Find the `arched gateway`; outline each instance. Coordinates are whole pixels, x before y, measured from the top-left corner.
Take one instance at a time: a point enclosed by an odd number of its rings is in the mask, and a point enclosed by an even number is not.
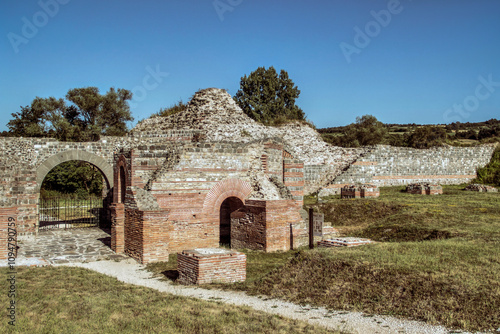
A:
[[[36,181],[39,188],[40,188],[45,177],[53,168],[62,163],[69,161],[82,161],[90,163],[99,169],[104,177],[106,184],[104,185],[107,189],[111,189],[113,186],[113,167],[101,156],[91,153],[79,150],[69,150],[50,156],[36,168]]]

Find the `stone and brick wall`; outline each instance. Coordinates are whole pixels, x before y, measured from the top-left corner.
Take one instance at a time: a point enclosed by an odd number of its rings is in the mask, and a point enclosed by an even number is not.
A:
[[[37,231],[39,190],[44,177],[52,168],[65,161],[80,160],[90,162],[102,172],[113,198],[109,211],[112,216],[112,245],[117,252],[126,252],[145,262],[167,257],[169,253],[197,247],[215,247],[219,244],[220,223],[220,207],[225,198],[234,197],[243,202],[249,199],[265,201],[266,250],[283,249],[303,235],[303,219],[298,218],[303,195],[323,187],[323,191],[337,191],[346,184],[371,183],[380,186],[425,182],[443,184],[462,183],[474,178],[477,167],[484,166],[490,160],[494,147],[490,145],[468,148],[447,147],[424,150],[378,146],[371,148],[347,149],[334,147],[325,143],[314,129],[301,123],[294,123],[279,127],[266,127],[251,120],[238,108],[228,93],[217,89],[209,89],[196,93],[187,110],[172,117],[147,120],[138,125],[128,137],[105,137],[95,142],[61,142],[48,138],[0,138],[0,209],[15,213],[19,238],[35,235]],[[164,238],[147,239],[154,233],[169,235]],[[127,240],[130,238],[142,238],[143,243]],[[156,251],[166,245],[168,251]],[[120,167],[124,176],[120,180]],[[272,225],[270,216],[277,222]]]
[[[115,158],[114,182],[116,191],[112,208],[118,216],[113,219],[113,227],[119,232],[113,232],[113,240],[122,240],[123,247],[114,242],[114,247],[145,263],[168,258],[169,253],[201,247],[218,247],[223,241],[220,234],[227,234],[231,244],[239,241],[232,223],[231,213],[246,204],[251,198],[265,204],[262,225],[265,232],[262,240],[252,239],[248,248],[257,248],[269,251],[290,249],[290,224],[301,224],[300,212],[303,196],[303,163],[284,151],[283,144],[280,140],[266,140],[247,143],[229,143],[187,142],[174,145],[144,144],[129,150],[122,150]],[[118,195],[126,188],[123,215],[118,210],[122,195]],[[260,222],[251,218],[253,233],[257,233]],[[152,229],[153,224],[157,230],[153,237]]]
[[[346,170],[321,190],[320,196],[326,196],[339,193],[341,188],[346,185],[360,183],[370,183],[380,186],[394,186],[415,183],[459,184],[468,182],[476,177],[477,168],[485,166],[491,158],[496,145],[489,144],[475,147],[438,147],[427,149],[418,149],[378,145],[360,157]]]
[[[301,204],[293,200],[246,200],[244,206],[231,214],[231,248],[244,248],[269,251],[286,250],[290,249],[293,245],[291,243],[291,235],[293,232],[294,226],[299,227],[304,223],[300,213]]]

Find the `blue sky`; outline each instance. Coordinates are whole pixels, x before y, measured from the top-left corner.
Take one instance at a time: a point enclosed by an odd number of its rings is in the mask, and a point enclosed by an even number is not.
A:
[[[302,92],[297,103],[317,127],[339,126],[354,122],[357,116],[372,114],[384,123],[417,123],[426,124],[481,121],[500,117],[500,0],[460,0],[321,1],[289,0],[173,0],[156,1],[106,0],[42,0],[38,1],[2,1],[0,5],[0,110],[2,121],[0,131],[5,130],[12,113],[29,104],[36,96],[61,98],[72,88],[96,86],[104,93],[111,87],[133,90],[132,113],[136,121],[147,117],[160,109],[174,104],[181,99],[186,101],[199,89],[211,87],[226,88],[232,96],[238,91],[240,78],[261,66],[285,70]]]

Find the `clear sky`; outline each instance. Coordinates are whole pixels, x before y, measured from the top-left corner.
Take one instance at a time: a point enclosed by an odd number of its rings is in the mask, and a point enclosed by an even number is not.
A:
[[[149,117],[153,113],[180,100],[187,101],[197,90],[210,87],[226,88],[232,96],[238,91],[240,78],[261,66],[286,70],[301,92],[297,103],[318,128],[353,123],[358,115],[372,114],[384,123],[417,123],[421,124],[482,121],[500,117],[500,0],[361,0],[357,1],[323,0],[143,0],[58,0],[24,1],[2,0],[0,4],[0,114],[2,119],[0,131],[5,130],[12,113],[29,104],[37,96],[62,98],[70,88],[97,86],[103,94],[111,87],[133,90],[132,113],[136,121]]]

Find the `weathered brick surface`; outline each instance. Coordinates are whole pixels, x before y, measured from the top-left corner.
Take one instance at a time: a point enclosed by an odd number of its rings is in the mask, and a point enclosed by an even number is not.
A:
[[[245,248],[263,250],[268,252],[280,250],[287,250],[291,248],[291,235],[293,235],[293,226],[301,224],[302,218],[299,213],[300,209],[300,205],[293,200],[269,200],[265,201],[253,200],[246,200],[244,206],[231,214],[231,247],[236,248]]]
[[[185,284],[229,283],[238,282],[242,282],[246,280],[246,254],[232,250],[220,249],[206,248],[204,249],[185,250],[177,254],[178,271],[179,275],[178,282]]]

